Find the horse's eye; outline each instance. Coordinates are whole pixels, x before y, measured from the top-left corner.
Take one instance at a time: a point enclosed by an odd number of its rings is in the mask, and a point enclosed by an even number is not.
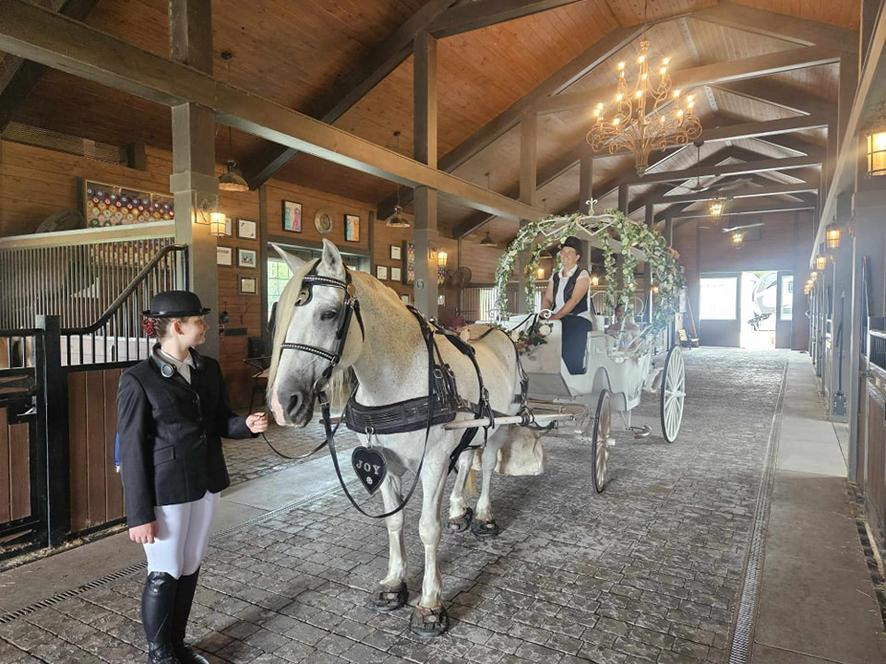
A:
[[[337,317],[338,313],[336,310],[327,310],[322,312],[321,316],[321,320],[325,320],[324,321],[333,319]]]

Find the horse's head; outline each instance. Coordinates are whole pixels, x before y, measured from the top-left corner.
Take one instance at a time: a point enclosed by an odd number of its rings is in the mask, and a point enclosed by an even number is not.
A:
[[[312,417],[316,392],[325,386],[331,362],[322,353],[336,354],[341,344],[337,335],[346,315],[346,292],[341,288],[321,283],[306,283],[305,278],[310,274],[345,282],[346,270],[340,254],[334,244],[324,239],[322,257],[318,260],[306,262],[274,245],[277,251],[293,271],[293,276],[285,288],[278,303],[272,360],[268,383],[268,401],[277,423],[281,425],[289,423],[304,426]],[[356,317],[352,315],[348,329],[344,331],[346,341],[337,365],[337,371],[349,366],[359,354],[363,341]],[[321,354],[291,347],[283,348],[284,344],[295,344],[319,350]]]

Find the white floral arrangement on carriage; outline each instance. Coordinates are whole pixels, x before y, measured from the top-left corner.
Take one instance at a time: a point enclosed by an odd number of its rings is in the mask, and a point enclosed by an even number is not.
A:
[[[590,214],[552,215],[522,226],[499,261],[496,271],[497,316],[501,321],[509,317],[507,287],[520,254],[529,251],[529,259],[523,269],[524,294],[529,312],[535,307],[535,289],[533,277],[543,254],[552,244],[561,242],[571,235],[590,240],[592,245],[601,249],[606,280],[605,303],[611,313],[619,304],[625,307],[625,319],[633,313],[636,290],[634,271],[642,255],[649,265],[652,278],[652,317],[639,336],[630,346],[630,353],[646,353],[658,333],[669,325],[678,309],[680,294],[684,286],[682,267],[677,260],[678,254],[668,246],[664,237],[658,231],[630,219],[619,210],[607,210],[601,215],[594,215],[592,209]],[[544,341],[544,323],[537,322],[534,330],[519,339],[527,350]],[[619,337],[613,344],[613,349],[622,348],[622,341]],[[619,275],[618,254],[623,256]]]

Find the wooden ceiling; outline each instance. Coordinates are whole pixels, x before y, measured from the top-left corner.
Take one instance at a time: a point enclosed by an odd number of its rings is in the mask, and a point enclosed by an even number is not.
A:
[[[438,42],[438,140],[440,156],[450,152],[580,54],[617,29],[644,24],[644,6],[648,4],[648,20],[678,17],[648,30],[653,56],[671,55],[675,69],[733,60],[796,48],[797,44],[693,18],[691,12],[718,5],[714,0],[583,0],[511,21],[443,38]],[[256,0],[249,3],[219,0],[213,1],[214,76],[317,118],[342,92],[341,81],[425,4],[424,0]],[[118,145],[141,142],[171,149],[170,113],[167,108],[49,69],[14,113],[13,121]],[[412,154],[412,58],[407,58],[334,123],[339,127],[379,144],[395,147],[393,131],[401,131],[400,152]],[[98,0],[85,22],[150,52],[168,55],[167,0]],[[304,155],[297,155],[275,177],[375,204],[395,191],[391,183]],[[452,171],[455,175],[485,186],[488,178],[491,189],[513,194],[519,178],[519,128],[515,127]],[[723,86],[697,89],[697,110],[705,126],[789,117],[797,114]],[[743,0],[735,4],[851,30],[859,28],[858,0]],[[582,145],[589,120],[588,111],[581,109],[540,116],[538,150],[540,172]],[[839,84],[838,66],[824,65],[767,77],[764,82],[781,93],[836,104]],[[219,162],[233,156],[243,163],[267,151],[267,143],[236,131],[219,129],[216,147]],[[574,165],[549,183],[540,183],[539,197],[550,211],[574,204],[578,190],[578,168]],[[638,46],[635,41],[570,87],[568,91],[589,90],[612,83],[616,59],[628,59]],[[631,158],[617,156],[594,160],[594,189],[633,169]],[[438,216],[442,231],[449,232],[476,214],[457,205],[443,204]],[[732,143],[762,156],[794,156],[789,149],[749,138]],[[694,147],[682,150],[661,167],[670,170],[689,167],[697,160]],[[496,219],[491,228],[494,236],[511,234],[514,224]],[[806,133],[808,142],[824,144],[821,130]],[[725,146],[719,143],[703,147],[702,159]],[[615,206],[614,192],[601,200],[602,206]],[[235,55],[228,64],[219,55],[227,49]],[[631,194],[642,195],[647,188],[637,187]]]

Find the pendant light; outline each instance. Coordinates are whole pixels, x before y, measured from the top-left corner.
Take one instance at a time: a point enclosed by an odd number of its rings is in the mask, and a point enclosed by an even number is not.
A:
[[[403,210],[400,204],[400,186],[397,182],[396,201],[397,201],[392,214],[386,221],[386,227],[393,228],[408,228],[412,225],[402,214]],[[398,129],[392,133],[396,140],[396,146],[398,154],[400,145],[399,141],[401,133]]]
[[[218,187],[220,191],[237,192],[244,192],[249,191],[249,186],[241,174],[236,160],[231,158],[227,160],[225,171],[218,179]],[[230,82],[230,62],[233,57],[233,52],[226,50],[221,53],[222,59],[227,63],[227,73],[226,82]],[[232,130],[229,124],[228,129],[228,149],[229,155],[233,155],[232,138]]]

